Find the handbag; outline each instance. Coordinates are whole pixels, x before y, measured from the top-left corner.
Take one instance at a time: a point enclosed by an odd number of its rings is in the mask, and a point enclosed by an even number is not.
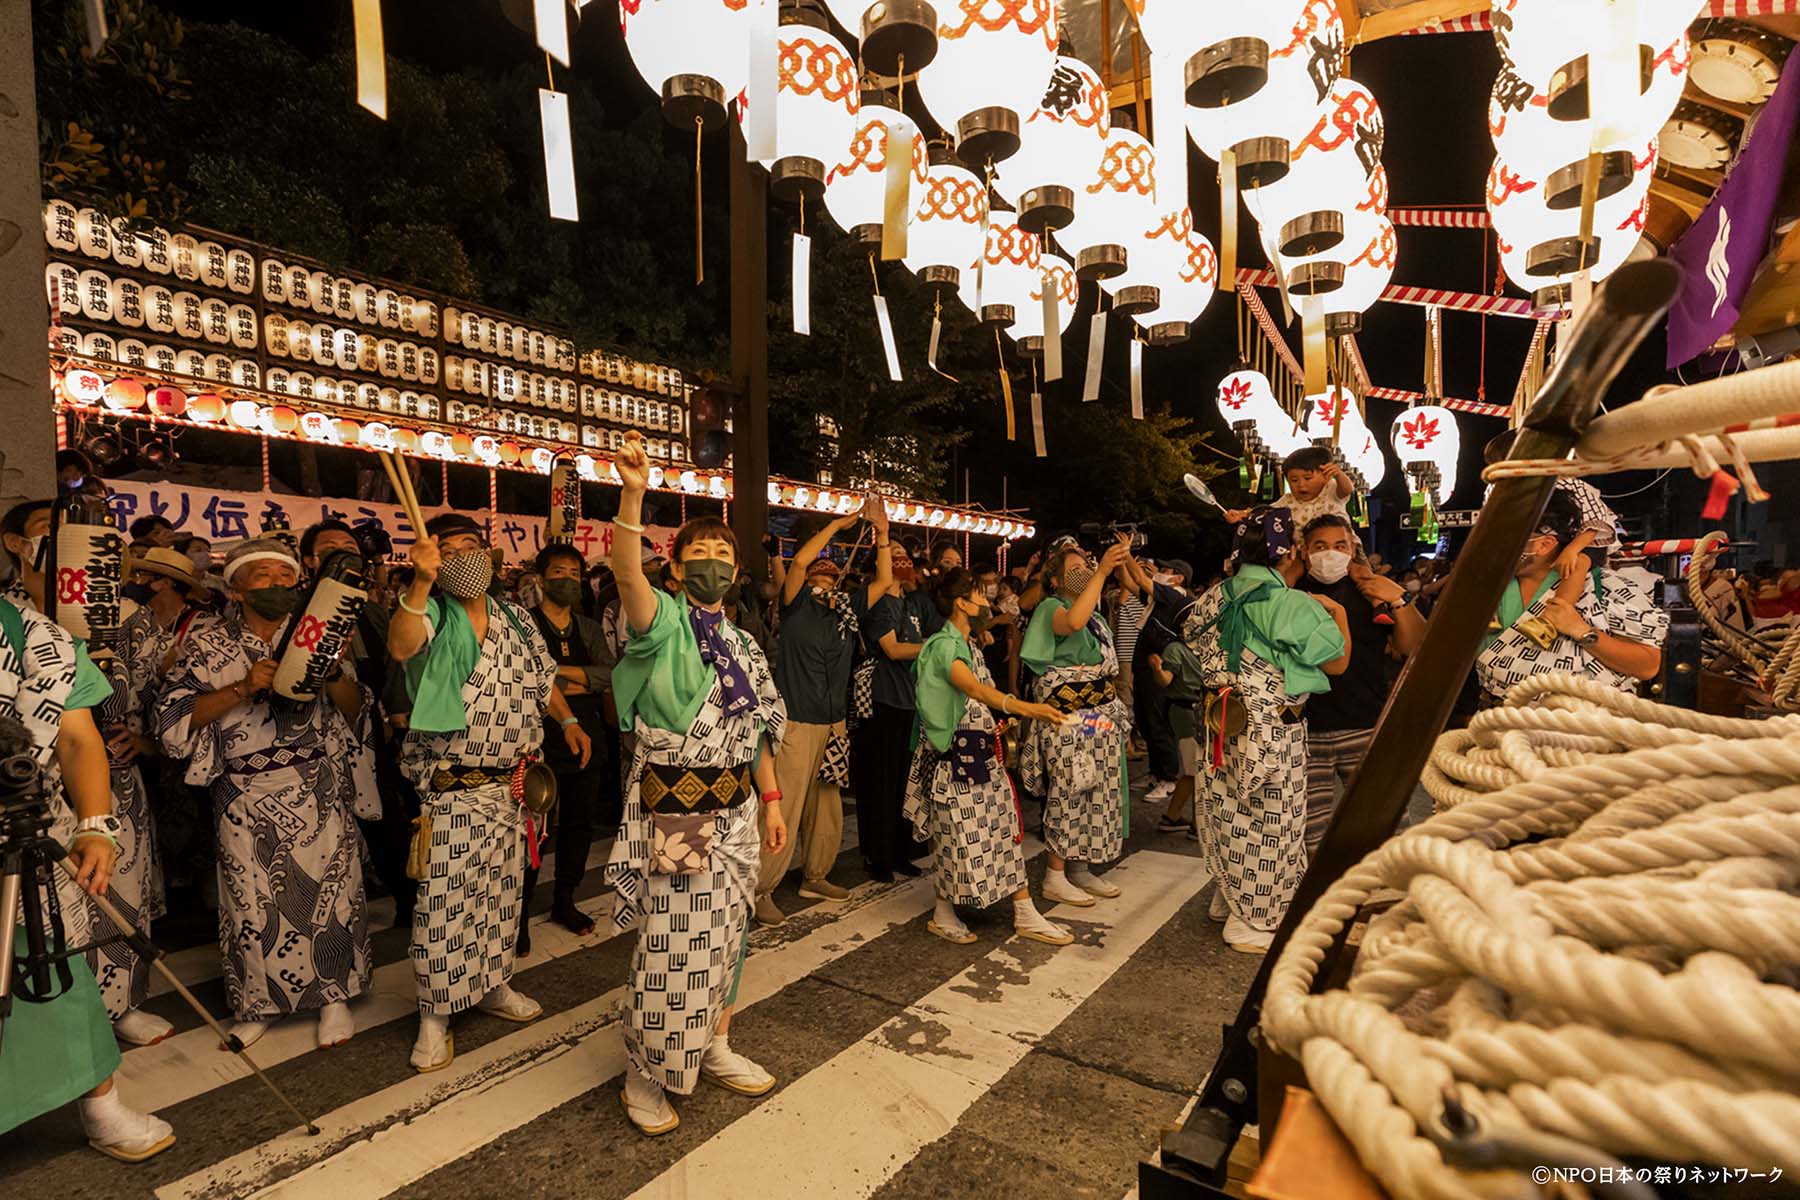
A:
[[[849,771],[851,749],[848,734],[834,726],[828,736],[819,775],[821,781],[841,786],[848,786],[850,782]]]
[[[872,715],[873,697],[873,679],[875,668],[875,662],[871,657],[857,665],[852,674],[849,712],[850,720],[858,722],[869,719]]]

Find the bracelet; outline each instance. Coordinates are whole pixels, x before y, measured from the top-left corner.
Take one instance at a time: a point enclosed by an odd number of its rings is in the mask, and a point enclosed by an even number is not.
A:
[[[119,847],[118,839],[111,834],[103,830],[96,829],[76,832],[70,839],[69,848],[73,847],[74,843],[85,837],[98,837],[106,839],[113,847],[117,851]]]
[[[403,610],[417,616],[424,617],[428,615],[428,609],[422,606],[415,608],[407,602],[406,593],[402,592],[396,596],[398,606]]]
[[[645,531],[645,526],[641,524],[636,524],[628,521],[620,517],[615,516],[612,521],[612,525],[632,533],[642,535]]]
[[[760,798],[762,803],[766,805],[779,802],[783,798],[780,789],[772,789],[762,793]]]
[[[1010,715],[1010,695],[1003,693],[1001,697],[1001,707],[1003,714]]]
[[[571,726],[579,724],[579,719],[572,715],[558,722],[561,728],[566,729]]]

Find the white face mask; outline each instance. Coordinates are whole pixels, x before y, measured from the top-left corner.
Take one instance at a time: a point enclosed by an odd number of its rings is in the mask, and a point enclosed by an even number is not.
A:
[[[45,565],[42,555],[44,543],[47,535],[37,535],[27,538],[27,547],[24,562],[28,568],[41,571]]]
[[[1333,584],[1343,579],[1347,576],[1352,557],[1347,552],[1332,550],[1323,550],[1309,554],[1308,567],[1310,575],[1320,583]]]
[[[1418,594],[1422,589],[1422,582],[1416,579],[1408,579],[1403,585],[1405,590],[1411,594]]]

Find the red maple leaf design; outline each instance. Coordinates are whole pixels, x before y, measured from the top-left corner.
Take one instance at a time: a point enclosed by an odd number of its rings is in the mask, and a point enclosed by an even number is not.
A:
[[[1340,419],[1345,411],[1345,405],[1343,400],[1340,396],[1334,406],[1333,397],[1329,394],[1321,394],[1317,399],[1318,416],[1321,422],[1331,423]]]
[[[1440,431],[1438,418],[1421,415],[1409,420],[1403,418],[1400,426],[1403,437],[1411,449],[1423,450],[1438,438]]]
[[[1252,389],[1248,380],[1240,378],[1226,382],[1220,392],[1220,403],[1234,410],[1241,410],[1250,397]]]

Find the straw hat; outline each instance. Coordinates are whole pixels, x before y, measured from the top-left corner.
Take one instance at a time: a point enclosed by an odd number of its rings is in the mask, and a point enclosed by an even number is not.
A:
[[[193,588],[201,586],[195,574],[192,562],[186,555],[164,547],[152,547],[132,554],[129,569],[133,572],[140,571],[163,576]]]

